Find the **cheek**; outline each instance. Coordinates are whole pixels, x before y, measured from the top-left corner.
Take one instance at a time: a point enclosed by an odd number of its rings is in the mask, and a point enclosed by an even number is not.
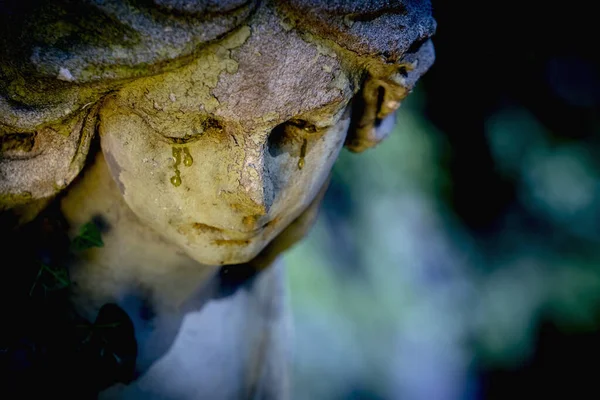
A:
[[[350,123],[350,118],[345,118],[330,128],[318,138],[307,140],[304,156],[300,150],[293,155],[287,153],[279,155],[273,162],[273,168],[279,171],[278,178],[279,192],[273,208],[273,214],[278,217],[283,215],[282,221],[288,223],[295,218],[311,203],[329,175],[332,167],[343,146]],[[303,142],[299,142],[297,147],[301,148]]]
[[[219,192],[230,190],[231,183],[228,177],[228,156],[234,156],[236,151],[230,151],[224,143],[211,141],[204,143],[196,142],[185,145],[172,145],[158,138],[133,116],[127,115],[114,115],[103,119],[101,145],[112,175],[120,189],[126,202],[136,215],[156,229],[164,232],[167,225],[177,226],[185,222],[199,222],[210,223],[214,219],[227,220],[228,214],[223,212],[221,217],[209,211],[220,205]]]

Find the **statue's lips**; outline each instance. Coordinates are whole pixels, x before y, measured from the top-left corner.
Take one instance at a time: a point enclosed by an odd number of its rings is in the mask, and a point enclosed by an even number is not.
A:
[[[272,230],[279,219],[276,217],[257,228],[244,230],[228,229],[223,228],[198,222],[190,224],[180,225],[178,231],[183,234],[188,234],[192,232],[196,235],[204,235],[215,238],[213,241],[218,244],[233,244],[244,245],[249,244],[250,240],[258,237],[265,232]]]

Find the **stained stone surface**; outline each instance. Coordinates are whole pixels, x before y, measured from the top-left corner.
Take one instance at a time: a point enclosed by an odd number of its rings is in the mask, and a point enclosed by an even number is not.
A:
[[[151,374],[140,385],[168,396],[169,390],[153,381],[180,356],[154,364],[170,350],[188,348],[192,354],[203,354],[210,339],[183,348],[176,340],[186,340],[187,331],[222,329],[249,332],[234,340],[246,354],[234,368],[239,379],[234,393],[259,393],[279,388],[265,398],[281,398],[286,383],[271,371],[284,370],[283,341],[286,321],[284,312],[271,313],[268,299],[281,301],[283,291],[269,281],[269,269],[241,295],[233,291],[232,311],[210,306],[215,291],[206,289],[222,265],[243,265],[257,272],[266,269],[280,253],[304,236],[315,217],[332,166],[343,146],[358,153],[379,143],[392,131],[394,112],[435,59],[430,39],[436,28],[429,1],[404,0],[380,1],[262,1],[112,0],[60,1],[8,0],[0,3],[0,210],[3,231],[15,229],[34,219],[48,204],[57,204],[72,239],[88,221],[102,221],[104,246],[70,257],[68,267],[72,282],[71,300],[80,315],[92,321],[105,303],[119,304],[132,319],[138,345],[137,374]],[[212,318],[190,316],[210,307]],[[182,321],[203,321],[179,332]],[[273,337],[250,351],[258,337]],[[153,311],[141,319],[144,309]]]

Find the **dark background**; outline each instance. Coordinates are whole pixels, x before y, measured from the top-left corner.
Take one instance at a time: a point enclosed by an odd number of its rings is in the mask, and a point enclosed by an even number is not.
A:
[[[499,249],[494,244],[513,229],[555,245],[545,251],[563,253],[594,253],[592,257],[597,259],[600,224],[597,213],[591,213],[592,223],[585,237],[570,232],[559,223],[531,213],[519,202],[517,177],[505,176],[499,172],[484,131],[486,123],[500,110],[524,108],[548,131],[551,148],[575,144],[588,151],[594,168],[598,167],[599,135],[600,79],[598,57],[598,21],[589,1],[558,2],[526,1],[480,2],[479,7],[463,8],[454,2],[436,1],[433,9],[440,28],[436,37],[437,62],[421,84],[427,95],[426,115],[448,138],[451,154],[444,164],[450,174],[452,183],[443,194],[455,213],[479,242],[484,252],[493,258]],[[533,355],[523,364],[504,369],[490,364],[478,366],[482,398],[510,398],[526,392],[540,396],[556,394],[560,387],[571,394],[599,393],[594,376],[600,354],[600,335],[597,329],[584,329],[577,326],[558,328],[550,317],[543,316],[537,322]],[[572,217],[571,224],[587,224],[586,215]],[[519,252],[519,246],[510,246],[501,250]],[[514,129],[528,130],[516,121]],[[597,308],[593,320],[599,322]],[[528,132],[515,132],[524,136]]]

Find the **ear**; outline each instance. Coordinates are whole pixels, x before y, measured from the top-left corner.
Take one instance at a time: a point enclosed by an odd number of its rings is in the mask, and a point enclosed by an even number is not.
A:
[[[352,121],[346,141],[345,146],[350,150],[354,152],[361,152],[376,145],[389,135],[395,124],[395,115],[394,113],[399,106],[401,101],[408,94],[408,90],[401,85],[371,76],[369,76],[365,81],[360,92],[356,96],[353,101],[353,106]]]
[[[413,53],[407,53],[400,62],[392,66],[385,64],[378,65],[373,64],[369,70],[367,77],[364,81],[361,89],[353,100],[353,111],[351,124],[345,145],[350,151],[361,152],[376,145],[387,137],[393,129],[395,124],[395,112],[400,106],[402,101],[412,90],[417,80],[429,69],[435,58],[432,43],[429,39]]]
[[[64,119],[50,124],[43,125],[30,132],[0,132],[0,211],[51,198],[64,189],[73,181],[83,168],[95,130],[97,112],[99,105],[98,103],[70,115]]]

